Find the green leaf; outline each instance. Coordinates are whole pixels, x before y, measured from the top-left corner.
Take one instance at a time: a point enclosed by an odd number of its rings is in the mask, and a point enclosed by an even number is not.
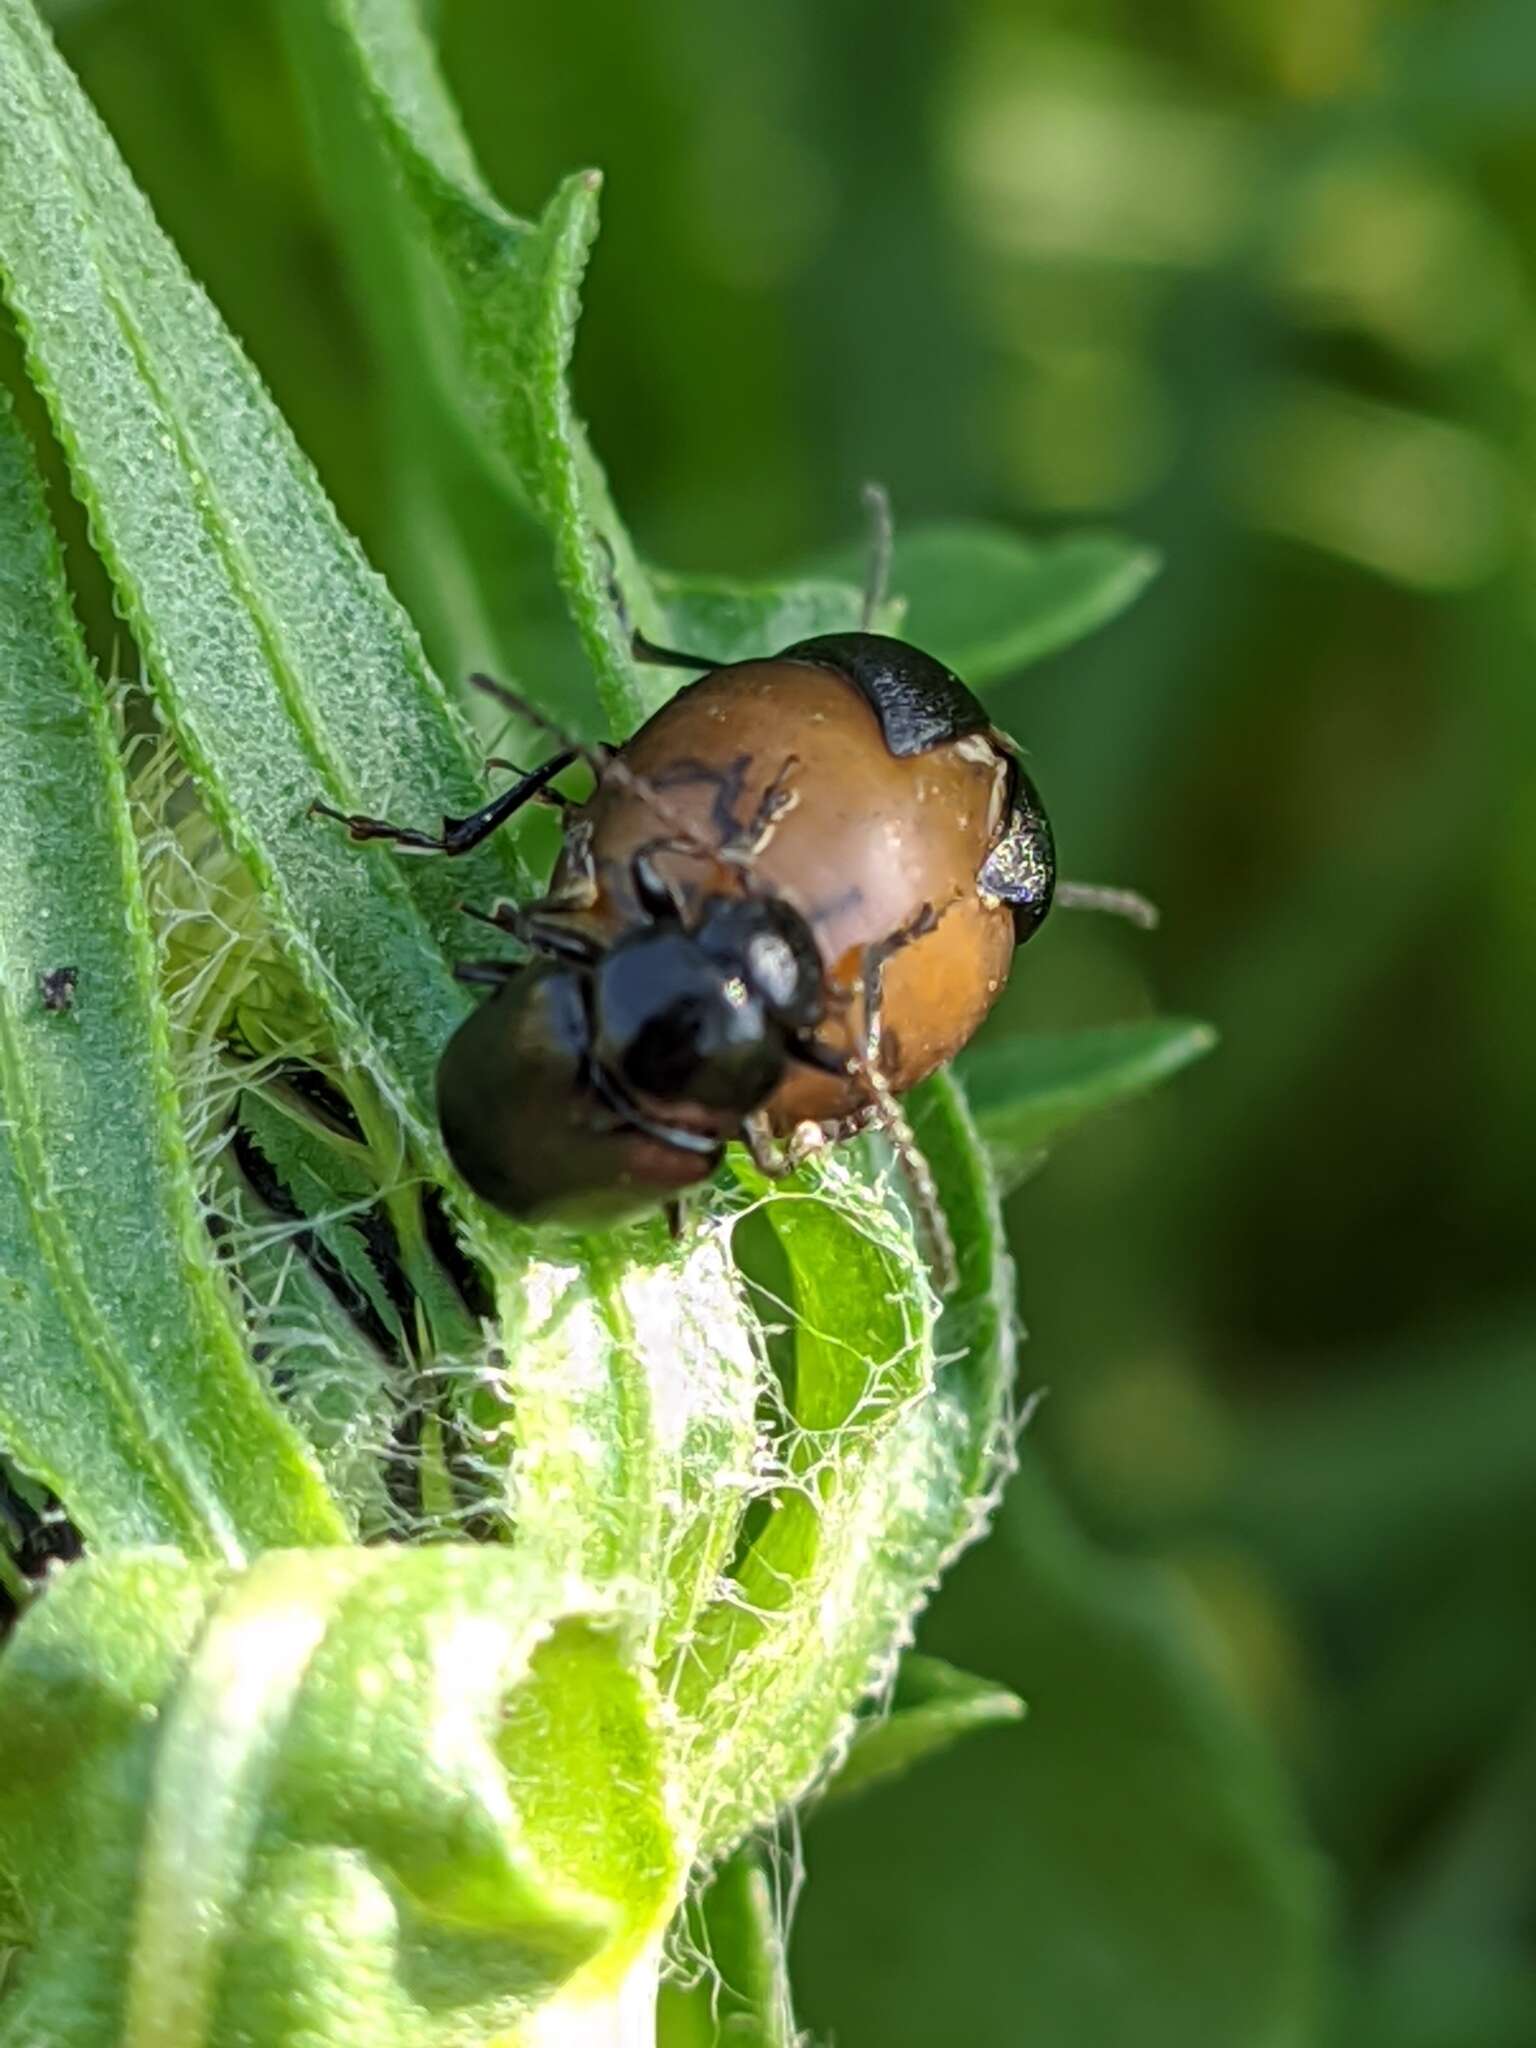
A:
[[[1329,1884],[1267,1746],[1225,1690],[1198,1614],[1161,1573],[1100,1554],[1073,1531],[1035,1469],[1014,1478],[993,1542],[947,1588],[926,1640],[947,1655],[979,1654],[1030,1698],[1030,1720],[1015,1740],[958,1748],[903,1784],[901,1798],[829,1804],[811,1834],[819,1903],[796,1939],[802,2000],[816,2023],[851,2041],[963,2040],[983,2048],[1012,2048],[1022,1998],[1055,2048],[1094,2048],[1119,2039],[1154,2048],[1209,2042],[1304,2048],[1316,2040],[1318,1974],[1327,1929]],[[892,1948],[892,1925],[921,1928],[921,1941]]]
[[[824,633],[849,630],[859,624],[861,593],[852,584],[811,580],[759,583],[657,572],[652,583],[664,616],[666,643],[722,664],[770,655],[796,641]]]
[[[269,1554],[240,1575],[150,1552],[69,1571],[24,1617],[0,1667],[8,1768],[0,1789],[0,1862],[22,1943],[0,2019],[0,2043],[66,2039],[79,2048],[215,2047],[298,2038],[450,2048],[516,2028],[533,2012],[555,2027],[565,1993],[583,2010],[619,2002],[633,1970],[654,1974],[654,1949],[682,1874],[664,1811],[657,1704],[634,1664],[635,1632],[608,1601],[494,1547],[381,1548]]]
[[[471,808],[484,796],[467,728],[428,669],[413,630],[347,535],[247,361],[154,222],[104,130],[24,0],[0,0],[0,273],[94,532],[175,737],[224,836],[249,869],[290,958],[332,1023],[345,1056],[373,1072],[429,1156],[439,1156],[429,1088],[439,1049],[468,1006],[444,959],[462,927],[458,901],[515,887],[520,870],[501,842],[464,862],[400,862],[377,848],[362,858],[337,829],[308,816],[312,798],[413,821]]]
[[[897,530],[890,589],[906,604],[901,634],[945,662],[974,688],[983,688],[1099,630],[1133,603],[1159,568],[1153,550],[1111,534],[1077,533],[1034,544],[1008,530],[974,521]],[[833,558],[836,570],[858,580],[863,566],[854,553],[843,551]]]
[[[113,726],[70,610],[59,553],[28,452],[7,406],[0,407],[0,723],[7,735],[7,767],[0,786],[0,1448],[57,1494],[86,1536],[102,1542],[174,1541],[195,1554],[235,1559],[264,1543],[341,1538],[345,1525],[291,1429],[278,1415],[244,1352],[202,1212],[176,1099],[168,1037]],[[72,1002],[57,1012],[44,1002],[39,977],[63,967],[74,974]]]
[[[686,1721],[687,1777],[700,1804],[699,1830],[706,1855],[727,1849],[809,1786],[843,1732],[855,1705],[879,1677],[922,1581],[912,1570],[907,1546],[928,1505],[925,1401],[933,1382],[932,1311],[910,1237],[839,1161],[821,1168],[805,1190],[767,1200],[763,1218],[782,1251],[790,1289],[784,1341],[789,1357],[769,1436],[782,1476],[757,1517],[743,1525],[741,1545],[724,1582],[681,1646],[669,1689]]]
[[[939,1659],[910,1653],[902,1660],[890,1705],[860,1724],[846,1760],[829,1788],[829,1797],[837,1798],[906,1772],[915,1763],[946,1748],[968,1732],[1018,1722],[1025,1713],[1024,1703],[1009,1689],[963,1672]]]
[[[503,1353],[494,1376],[498,1415],[486,1455],[504,1459],[521,1545],[600,1584],[622,1582],[653,1644],[678,1640],[713,1593],[719,1567],[731,1550],[750,1478],[759,1382],[756,1331],[720,1230],[702,1227],[673,1249],[660,1221],[644,1230],[581,1241],[504,1273],[497,1294]]]
[[[762,1277],[762,1257],[748,1263],[783,1322],[775,1459],[785,1468],[766,1510],[746,1522],[726,1587],[683,1646],[671,1690],[689,1720],[690,1776],[701,1803],[704,1852],[726,1848],[810,1788],[852,1733],[854,1708],[889,1676],[915,1615],[946,1563],[981,1532],[1007,1460],[1013,1359],[1012,1274],[984,1161],[957,1089],[941,1075],[910,1099],[912,1122],[935,1176],[957,1248],[960,1280],[938,1314],[902,1219],[871,1210],[856,1162],[830,1161],[760,1212],[784,1262],[773,1280]]]
[[[795,2027],[785,1951],[788,1902],[777,1887],[766,1854],[755,1846],[740,1851],[717,1873],[689,1911],[685,1928],[692,1981],[663,1984],[658,2007],[657,2048],[774,2048],[798,2048],[804,2038]]]
[[[831,1803],[815,1825],[818,1909],[797,1933],[797,1968],[811,2017],[854,2040],[963,2040],[1005,2048],[1016,2039],[1020,1987],[1065,2048],[1092,2048],[1118,2036],[1152,2044],[1237,2040],[1299,2048],[1311,2037],[1328,1886],[1265,1749],[1220,1687],[1192,1613],[1155,1573],[1118,1566],[1083,1542],[1032,1470],[1012,1479],[997,1537],[949,1586],[925,1646],[960,1661],[980,1657],[1031,1701],[1030,1723],[1015,1742],[954,1750],[908,1781],[899,1800]],[[961,1281],[936,1334],[941,1370],[932,1408],[958,1484],[936,1490],[931,1539],[942,1563],[979,1530],[1011,1453],[1012,1283],[995,1193],[956,1087],[946,1076],[913,1098],[915,1128],[938,1178],[961,1257]],[[921,1927],[922,1941],[892,1951],[891,1925]]]
[[[1052,1138],[1089,1116],[1139,1096],[1209,1052],[1217,1042],[1215,1030],[1203,1023],[1162,1019],[1054,1035],[1013,1035],[965,1053],[957,1064],[976,1123],[1001,1183],[1009,1189],[1025,1178],[1042,1149]]]
[[[645,581],[572,405],[567,380],[583,273],[596,229],[598,173],[585,171],[566,180],[536,226],[517,218],[495,201],[474,163],[415,0],[287,0],[284,25],[317,115],[338,102],[364,105],[374,128],[379,172],[399,195],[404,229],[420,266],[420,346],[435,353],[441,385],[483,451],[530,507],[552,537],[557,575],[594,672],[610,728],[625,736],[676,684],[639,680],[608,588],[611,566],[641,624],[659,624]],[[317,142],[329,152],[324,126],[316,125]]]

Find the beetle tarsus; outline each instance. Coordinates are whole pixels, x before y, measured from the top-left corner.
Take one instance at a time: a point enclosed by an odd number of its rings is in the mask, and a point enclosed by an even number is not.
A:
[[[743,1138],[755,1166],[765,1177],[776,1180],[792,1175],[809,1159],[824,1149],[829,1141],[827,1134],[818,1124],[808,1120],[796,1126],[786,1141],[781,1142],[774,1134],[767,1116],[758,1110],[743,1120]]]
[[[565,750],[526,774],[480,808],[462,818],[444,817],[441,833],[434,835],[364,814],[344,813],[319,798],[310,803],[309,815],[329,818],[344,825],[354,842],[387,841],[403,852],[439,854],[455,858],[473,851],[521,809],[544,794],[548,785],[578,757],[573,749]]]

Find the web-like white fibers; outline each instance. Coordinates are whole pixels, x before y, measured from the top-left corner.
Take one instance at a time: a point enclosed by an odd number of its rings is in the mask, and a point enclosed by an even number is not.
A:
[[[127,764],[150,910],[157,937],[181,1104],[208,1223],[247,1329],[252,1356],[315,1451],[361,1536],[428,1537],[480,1531],[506,1497],[505,1467],[487,1453],[500,1436],[475,1418],[476,1398],[494,1376],[496,1349],[491,1335],[429,1245],[423,1207],[433,1193],[412,1164],[403,1133],[376,1078],[345,1066],[321,1015],[290,968],[250,878],[204,810],[173,746],[135,693]]]
[[[675,1743],[680,1826],[700,1842],[699,1884],[746,1833],[758,1844],[768,1945],[782,1953],[804,1872],[794,1806],[828,1781],[863,1720],[884,1713],[897,1661],[939,1571],[984,1525],[1011,1460],[1012,1428],[1003,1417],[977,1466],[949,1378],[970,1339],[958,1329],[954,1357],[935,1354],[939,1312],[898,1172],[874,1139],[824,1158],[803,1178],[770,1194],[723,1179],[697,1203],[684,1247],[671,1256],[605,1257],[596,1276],[531,1253],[511,1331],[504,1331],[438,1190],[412,1155],[381,1078],[346,1065],[321,1012],[290,968],[249,878],[202,809],[172,746],[135,699],[129,765],[181,1093],[206,1212],[259,1369],[314,1449],[361,1537],[518,1539],[520,1511],[541,1479],[516,1405],[547,1370],[569,1415],[548,1467],[559,1507],[560,1459],[594,1458],[580,1402],[611,1403],[631,1367],[651,1441],[643,1498],[595,1505],[651,1529],[645,1585],[657,1675]],[[677,1929],[669,1964],[678,1980],[708,1986],[720,2016],[740,1997],[710,1955],[706,1915],[694,1910]],[[789,1249],[796,1215],[816,1220],[824,1291],[807,1290]],[[838,1259],[880,1278],[874,1299],[837,1304]],[[771,1208],[778,1264],[736,1255]],[[941,1528],[923,1523],[925,1500],[944,1491],[960,1508]],[[797,2039],[781,1985],[783,2038]]]

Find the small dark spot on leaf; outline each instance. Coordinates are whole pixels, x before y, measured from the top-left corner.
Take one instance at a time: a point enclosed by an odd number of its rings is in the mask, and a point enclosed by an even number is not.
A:
[[[79,968],[72,966],[62,966],[39,973],[38,986],[44,1007],[51,1013],[64,1014],[72,1010],[79,979]]]

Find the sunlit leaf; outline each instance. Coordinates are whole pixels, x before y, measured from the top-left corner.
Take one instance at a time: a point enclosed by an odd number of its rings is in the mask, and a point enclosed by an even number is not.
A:
[[[279,1418],[243,1350],[203,1217],[177,1105],[148,924],[112,722],[70,611],[58,548],[28,455],[7,405],[0,408],[0,723],[7,735],[7,768],[0,780],[0,1448],[58,1495],[79,1527],[98,1541],[174,1541],[196,1554],[236,1558],[265,1542],[340,1538],[344,1523],[290,1428]]]
[[[0,2039],[120,2048],[310,2038],[444,2048],[497,2035],[539,2009],[554,2023],[567,1985],[581,2006],[604,1983],[610,1998],[654,1945],[681,1879],[660,1777],[658,1709],[633,1660],[633,1626],[575,1580],[549,1581],[528,1559],[491,1547],[272,1552],[238,1575],[155,1551],[73,1569],[24,1618],[0,1668],[8,1769],[0,1783],[0,1862],[15,1942]]]
[[[269,916],[348,1054],[377,1075],[428,1149],[437,1145],[428,1100],[435,1058],[467,1002],[449,978],[444,949],[457,950],[462,895],[517,881],[510,851],[494,845],[468,863],[399,862],[380,850],[361,856],[337,829],[308,815],[314,797],[420,823],[484,799],[467,730],[427,668],[412,629],[346,533],[251,367],[156,225],[98,119],[47,40],[27,0],[0,3],[0,273],[97,539],[168,719],[208,806],[259,884]]]
[[[582,274],[596,229],[598,174],[585,171],[566,180],[536,225],[515,217],[494,198],[474,163],[414,0],[328,0],[324,8],[289,0],[290,41],[319,105],[338,90],[365,106],[375,129],[381,174],[394,182],[432,300],[421,308],[424,342],[441,350],[443,376],[465,421],[550,533],[559,579],[598,681],[607,718],[621,735],[633,729],[646,702],[608,589],[614,571],[643,624],[657,623],[647,587],[574,410],[567,381]],[[665,683],[650,702],[671,694]]]
[[[803,2038],[795,2026],[785,1950],[788,1901],[766,1854],[750,1846],[733,1857],[713,1878],[688,1916],[688,1953],[684,1960],[691,1982],[663,1984],[657,2019],[657,2048],[791,2048],[798,2048]]]

